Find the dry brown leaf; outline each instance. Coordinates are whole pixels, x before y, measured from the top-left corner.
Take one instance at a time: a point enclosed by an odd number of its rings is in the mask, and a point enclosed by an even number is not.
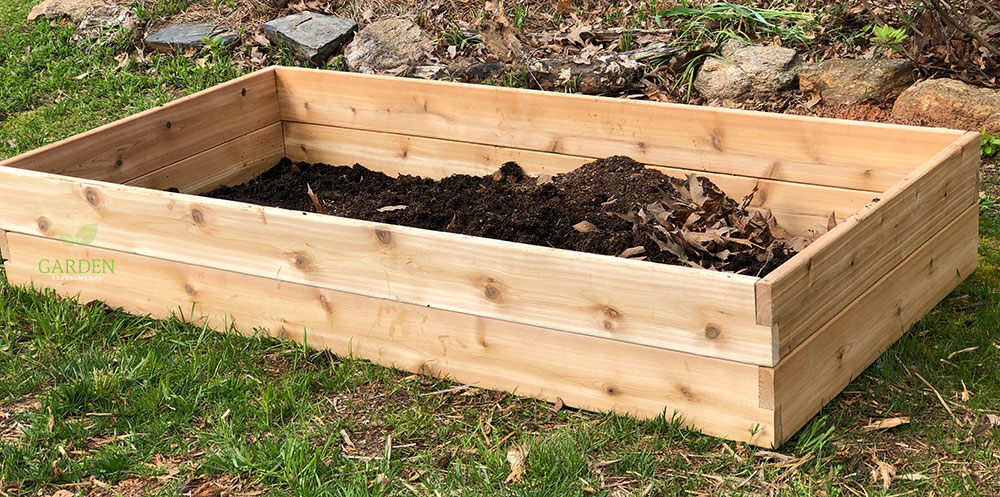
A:
[[[645,246],[635,246],[637,247],[632,247],[624,250],[619,256],[623,258],[629,258],[645,253]]]
[[[326,208],[322,204],[315,193],[314,193],[309,184],[307,184],[307,193],[311,200],[317,213],[326,215],[328,212]]]
[[[558,0],[556,7],[556,13],[563,15],[569,15],[575,13],[576,9],[572,0]]]
[[[691,173],[688,177],[688,188],[693,202],[699,207],[704,208],[707,198],[704,190],[698,177]]]
[[[596,225],[588,221],[585,220],[573,225],[573,229],[580,232],[584,233],[588,233],[593,231],[597,229]]]
[[[558,412],[563,409],[564,405],[565,406],[564,402],[561,397],[557,396],[553,405],[552,410],[554,412]]]
[[[827,231],[832,230],[837,224],[836,216],[835,212],[832,212],[828,220],[827,225]]]
[[[990,424],[995,427],[1000,425],[1000,416],[993,414],[987,414],[986,417]]]
[[[911,420],[907,417],[894,417],[890,418],[885,418],[874,421],[863,427],[863,430],[868,431],[882,430],[894,428],[904,424],[909,424]]]
[[[517,446],[508,450],[507,456],[507,460],[510,466],[510,472],[505,481],[505,483],[519,483],[523,482],[523,477],[525,469],[525,464],[527,456],[527,448],[523,446]]]
[[[872,477],[873,481],[881,480],[884,491],[889,489],[898,470],[891,464],[880,460],[875,456],[873,454],[872,459],[876,466],[876,468],[872,470]]]

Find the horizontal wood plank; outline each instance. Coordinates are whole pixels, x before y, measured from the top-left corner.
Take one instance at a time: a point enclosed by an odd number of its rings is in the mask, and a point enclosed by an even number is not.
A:
[[[164,190],[175,188],[182,193],[199,194],[223,185],[235,185],[244,183],[274,166],[284,157],[284,144],[281,123],[273,123],[263,128],[241,136],[217,146],[129,181],[125,184],[139,187]]]
[[[164,317],[173,312],[192,322],[222,328],[233,322],[244,334],[260,329],[301,342],[305,339],[310,346],[372,360],[377,363],[487,388],[495,388],[550,400],[560,397],[568,405],[593,410],[612,410],[646,418],[678,412],[686,424],[710,434],[766,445],[771,445],[773,412],[758,407],[757,367],[615,341],[384,300],[84,246],[68,247],[57,241],[16,234],[10,236],[15,257],[7,272],[12,283],[54,288],[63,296],[78,296],[82,301],[99,300],[134,313]],[[58,258],[114,260],[114,273],[100,274],[100,282],[53,278],[38,271],[41,260]]]
[[[558,174],[567,172],[598,158],[576,156],[496,146],[328,126],[288,122],[284,126],[287,157],[295,161],[322,162],[334,165],[351,165],[358,163],[391,175],[406,174],[434,178],[442,178],[453,174],[490,175],[505,162],[515,161],[530,174]],[[843,220],[871,201],[875,194],[870,192],[767,180],[685,169],[656,167],[667,174],[680,177],[693,173],[708,177],[733,198],[741,199],[757,187],[751,206],[769,208],[784,228],[794,233],[801,233],[818,224],[826,225],[831,214],[835,214],[838,220]]]
[[[279,121],[273,68],[239,78],[169,103],[1,162],[0,165],[90,179],[123,183],[221,144]]]
[[[587,157],[625,155],[649,164],[786,181],[882,192],[962,134],[951,131],[658,103],[430,81],[337,73],[295,68],[278,68],[276,73],[282,120],[402,134]]]
[[[756,323],[754,289],[757,278],[707,270],[679,267],[320,215],[69,178],[0,167],[0,229],[52,238],[95,222],[100,228],[94,246],[421,305],[760,365],[774,365],[772,330]]]
[[[978,205],[972,205],[903,262],[782,360],[775,369],[760,368],[773,374],[775,402],[780,417],[779,444],[791,436],[856,377],[913,324],[975,270],[977,263],[978,225]]]
[[[946,148],[926,164],[881,196],[879,200],[866,207],[758,282],[759,322],[774,327],[778,334],[780,355],[784,356],[855,299],[968,207],[977,203],[978,188],[979,134],[970,133]]]

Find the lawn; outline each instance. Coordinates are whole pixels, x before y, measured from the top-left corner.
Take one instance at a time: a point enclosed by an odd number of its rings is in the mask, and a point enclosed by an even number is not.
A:
[[[262,335],[252,336],[130,315],[96,303],[83,304],[0,282],[0,495],[178,495],[261,495],[669,495],[730,493],[737,495],[997,495],[1000,489],[1000,332],[1000,175],[996,158],[984,165],[979,269],[835,399],[789,443],[769,451],[682,430],[670,412],[650,421],[563,409],[555,412],[550,404],[386,368]],[[73,26],[24,25],[32,0],[0,0],[0,158],[5,158],[236,77],[246,71],[226,52],[209,50],[195,57],[136,54],[126,32],[107,34],[95,45],[73,41]],[[885,430],[864,430],[874,419],[908,417],[909,423]],[[523,475],[510,474],[523,461]]]

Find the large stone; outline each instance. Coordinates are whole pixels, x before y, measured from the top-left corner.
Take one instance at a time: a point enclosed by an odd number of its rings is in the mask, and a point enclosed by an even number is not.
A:
[[[345,50],[346,62],[350,70],[363,73],[402,74],[418,63],[433,47],[432,41],[424,35],[418,26],[404,19],[388,19],[372,23],[359,31]]]
[[[301,60],[316,64],[320,64],[326,60],[339,48],[344,44],[357,29],[357,24],[350,19],[305,11],[270,21],[263,26],[264,34],[273,44],[287,46]]]
[[[167,26],[150,34],[145,38],[144,43],[149,48],[162,52],[170,52],[175,51],[182,52],[189,48],[200,48],[209,44],[213,39],[224,45],[233,44],[239,42],[239,36],[232,32],[228,27],[222,26],[218,27],[205,23],[182,23]]]
[[[934,79],[918,83],[903,92],[895,102],[892,113],[895,118],[908,123],[974,131],[985,130],[991,133],[1000,132],[1000,91],[973,86],[957,80],[949,79]]]
[[[914,66],[910,61],[903,59],[880,59],[872,60],[850,59],[835,59],[814,63],[804,64],[799,71],[799,89],[820,95],[825,102],[836,104],[884,103],[892,100],[914,82]]]
[[[794,88],[796,81],[796,71],[802,60],[795,50],[777,46],[749,45],[737,40],[732,40],[723,47],[720,58],[711,57],[704,62],[695,79],[694,86],[704,97],[711,98],[741,100],[766,97],[782,91]]]
[[[130,9],[121,4],[102,0],[46,0],[33,7],[27,18],[28,23],[41,18],[52,20],[66,19],[79,24],[78,32],[85,34],[93,34],[104,28],[110,28],[125,27],[130,29],[134,28],[134,22]]]

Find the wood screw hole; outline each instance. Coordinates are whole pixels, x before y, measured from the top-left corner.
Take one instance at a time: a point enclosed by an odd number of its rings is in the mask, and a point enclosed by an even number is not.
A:
[[[709,339],[716,339],[720,335],[720,331],[718,327],[710,325],[705,328],[705,336]]]

